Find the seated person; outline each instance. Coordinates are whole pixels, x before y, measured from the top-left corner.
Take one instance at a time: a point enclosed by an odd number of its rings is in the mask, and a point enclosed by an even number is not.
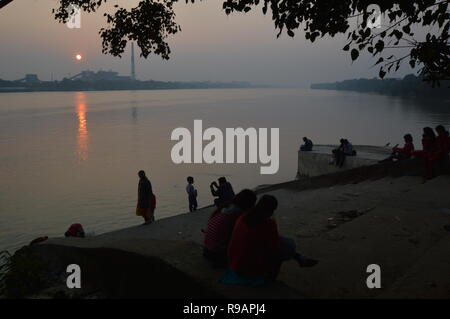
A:
[[[313,147],[313,142],[309,139],[307,137],[303,137],[304,144],[300,146],[300,151],[312,151]]]
[[[83,238],[85,237],[85,233],[83,228],[81,224],[77,223],[73,223],[65,233],[65,237],[78,237]]]
[[[380,163],[385,162],[396,160],[404,160],[409,159],[413,155],[414,149],[413,138],[411,134],[405,134],[404,137],[405,144],[404,144],[403,148],[394,147],[392,150],[392,154],[387,158],[381,161],[380,162]]]
[[[244,213],[253,207],[257,199],[256,195],[252,190],[244,189],[235,196],[231,203],[222,208],[218,208],[212,215],[208,221],[208,225],[205,231],[204,246],[204,257],[211,261],[215,267],[225,266],[227,263],[227,252],[228,246],[236,220]]]
[[[337,149],[333,150],[334,162],[336,166],[341,167],[342,167],[345,161],[346,156],[356,156],[356,151],[353,149],[353,145],[346,139],[341,138],[343,139],[340,140],[340,145]]]
[[[218,207],[229,202],[234,198],[235,194],[231,184],[227,181],[225,177],[221,177],[217,180],[219,181],[219,186],[215,181],[210,184],[210,188],[211,192],[214,197],[219,197],[214,200],[215,205]]]
[[[242,215],[236,222],[228,249],[228,259],[229,269],[227,274],[240,278],[244,281],[249,280],[255,280],[264,283],[275,279],[279,271],[282,262],[292,259],[296,260],[301,267],[310,267],[317,264],[317,260],[309,259],[296,252],[295,242],[293,240],[279,236],[276,222],[272,217],[278,205],[276,198],[270,195],[263,195],[254,208],[250,210],[247,214]],[[230,283],[224,278],[222,283]]]
[[[340,144],[337,148],[332,150],[332,158],[329,164],[336,164],[338,155],[338,153],[342,152],[343,148],[344,140],[342,137],[340,140]]]

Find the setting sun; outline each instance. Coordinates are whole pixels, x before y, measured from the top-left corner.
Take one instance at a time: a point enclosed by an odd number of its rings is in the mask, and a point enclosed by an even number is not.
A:
[[[78,54],[75,56],[76,60],[81,61],[83,57],[82,56],[81,54]]]

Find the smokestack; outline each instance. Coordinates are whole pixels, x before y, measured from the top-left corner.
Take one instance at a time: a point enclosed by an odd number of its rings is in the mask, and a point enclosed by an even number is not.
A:
[[[132,42],[131,51],[131,76],[132,80],[134,80],[136,79],[135,68],[135,64],[134,47],[134,42]]]

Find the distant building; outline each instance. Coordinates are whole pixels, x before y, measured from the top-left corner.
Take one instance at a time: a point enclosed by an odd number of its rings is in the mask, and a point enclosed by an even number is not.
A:
[[[29,84],[34,84],[41,83],[41,79],[40,81],[37,74],[26,74],[24,78],[17,80],[14,82],[19,82]]]
[[[85,82],[109,81],[131,81],[131,77],[129,76],[120,76],[118,72],[110,71],[103,71],[101,70],[97,72],[87,70],[69,78],[67,79],[70,80],[79,80]]]

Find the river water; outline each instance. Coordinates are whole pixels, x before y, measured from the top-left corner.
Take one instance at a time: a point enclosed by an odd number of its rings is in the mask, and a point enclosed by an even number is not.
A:
[[[295,178],[297,162],[297,150],[303,136],[308,136],[316,143],[336,143],[340,137],[346,137],[355,144],[383,145],[401,143],[404,133],[412,133],[419,148],[422,126],[450,125],[450,101],[428,101],[349,92],[291,89],[211,89],[207,90],[174,90],[140,91],[0,93],[0,250],[13,250],[39,236],[61,236],[72,222],[81,222],[88,233],[96,234],[142,223],[134,214],[137,194],[137,171],[143,169],[147,172],[157,198],[156,219],[187,212],[186,176],[194,175],[200,206],[209,205],[213,199],[209,191],[209,182],[225,175],[237,191],[243,188],[286,181]],[[209,127],[226,128],[280,128],[280,169],[275,175],[260,175],[260,164],[173,164],[170,151],[176,142],[170,139],[172,129],[185,127],[193,131],[194,118],[203,120],[203,130]]]

